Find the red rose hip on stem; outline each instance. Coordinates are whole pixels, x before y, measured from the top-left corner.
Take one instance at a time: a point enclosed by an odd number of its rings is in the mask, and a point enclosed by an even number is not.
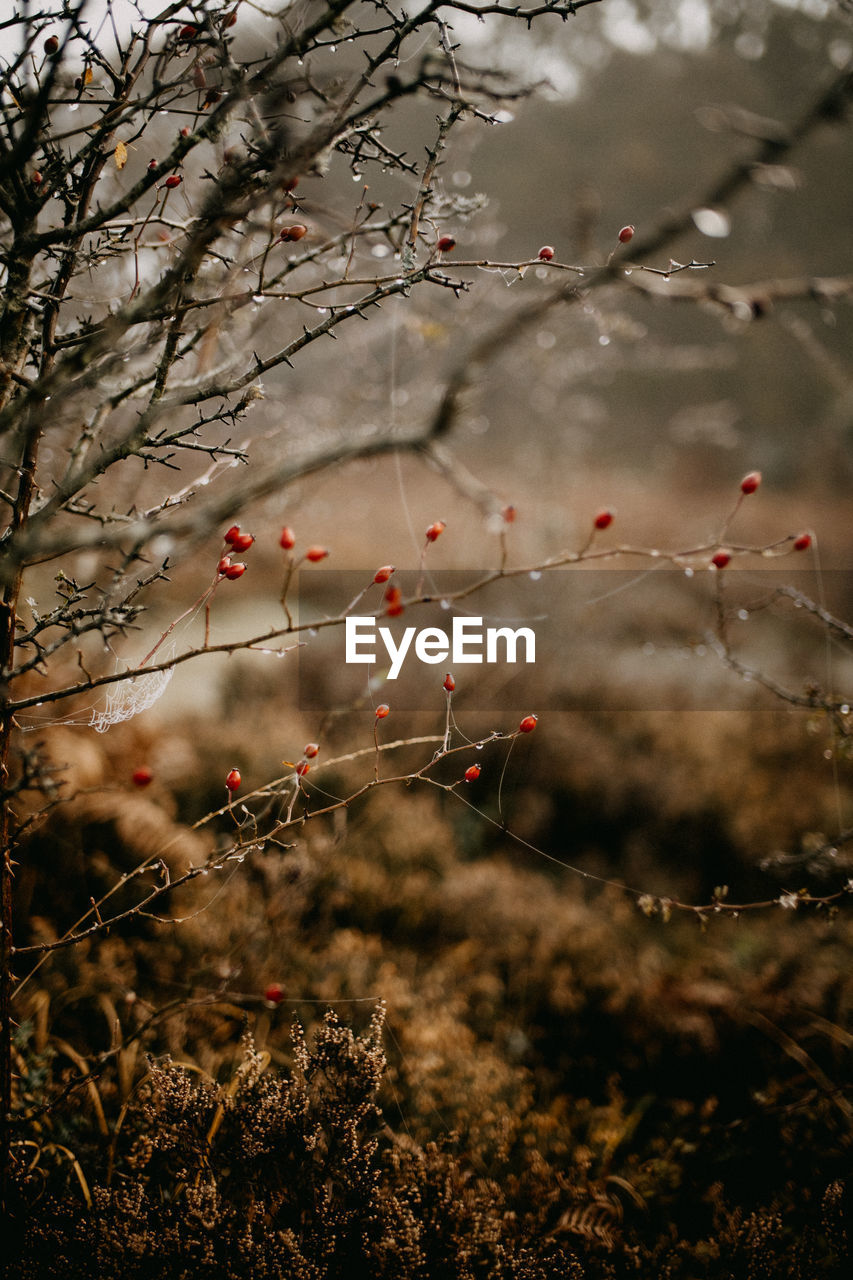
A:
[[[810,534],[804,531],[796,536],[793,542],[793,548],[798,551],[806,550],[811,546],[812,538]]]
[[[741,490],[744,495],[752,495],[759,487],[762,480],[762,476],[760,471],[752,471],[743,477],[740,486]]]
[[[232,548],[238,552],[243,552],[249,549],[253,544],[255,540],[254,535],[238,532],[231,541]]]
[[[544,245],[539,249],[537,256],[541,261],[551,261],[555,255],[555,250],[553,246],[549,245]]]
[[[439,519],[431,524],[426,531],[426,539],[430,542],[435,542],[446,527],[446,523]]]
[[[444,235],[439,238],[436,247],[439,252],[445,252],[454,249],[456,245],[456,241],[454,237],[450,235]]]
[[[152,782],[154,775],[150,767],[146,766],[140,766],[133,771],[132,778],[134,785],[140,788],[146,787]]]
[[[288,550],[292,549],[295,545],[296,538],[293,529],[286,525],[282,530],[280,535],[279,544],[283,549]]]
[[[320,546],[310,546],[305,553],[305,557],[309,562],[318,563],[329,556],[329,550]]]
[[[320,749],[318,744],[310,741],[304,748],[303,754],[306,758],[311,759],[316,758]]]
[[[731,562],[731,552],[727,549],[721,548],[712,556],[711,561],[712,566],[717,569],[723,569]]]
[[[610,509],[603,509],[595,515],[593,523],[596,530],[605,530],[611,525],[615,517],[614,511]]]
[[[240,788],[242,780],[240,771],[233,767],[226,776],[225,781],[225,785],[228,791],[233,793]]]
[[[224,571],[224,576],[229,580],[235,580],[241,577],[245,572],[247,567],[245,563],[241,562],[236,562],[228,565]]]
[[[380,720],[386,718],[390,713],[390,707],[385,703],[378,705],[375,711],[375,719]]]
[[[448,672],[443,683],[443,687],[448,693],[452,693],[455,689],[456,683],[452,673]]]
[[[165,186],[169,189],[175,189],[182,183],[182,176],[175,174],[171,174],[165,181]]]
[[[628,243],[633,238],[635,230],[634,225],[627,225],[622,227],[618,234],[618,239],[620,243]]]
[[[481,771],[481,765],[475,764],[467,768],[464,775],[464,780],[469,783],[475,781],[480,777]]]
[[[518,727],[518,731],[522,733],[530,733],[535,729],[538,722],[538,717],[533,714],[524,717],[521,721]]]
[[[268,1003],[276,1005],[280,1003],[284,997],[284,992],[281,986],[277,983],[272,983],[265,989],[264,998]]]
[[[395,571],[395,567],[390,565],[385,565],[378,569],[374,576],[373,582],[377,584],[382,584],[387,582]]]

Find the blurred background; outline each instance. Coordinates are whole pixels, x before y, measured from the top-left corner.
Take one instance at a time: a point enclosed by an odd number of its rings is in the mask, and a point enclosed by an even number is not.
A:
[[[518,709],[539,714],[535,733],[455,758],[439,776],[450,783],[476,758],[483,775],[454,795],[402,787],[305,826],[285,847],[249,861],[222,885],[193,892],[190,921],[53,955],[31,985],[62,1029],[107,1043],[113,1014],[129,1029],[168,999],[197,1001],[152,1028],[147,1043],[224,1078],[243,1024],[286,1066],[290,1014],[312,1023],[328,1001],[357,1024],[381,997],[389,1004],[387,1124],[417,1143],[448,1135],[479,1178],[517,1178],[509,1203],[542,1206],[538,1230],[554,1230],[570,1186],[599,1189],[618,1177],[627,1222],[701,1236],[723,1199],[817,1216],[825,1187],[848,1170],[850,1047],[849,923],[844,915],[853,822],[849,709],[833,718],[779,697],[726,667],[713,649],[715,579],[703,564],[648,585],[649,561],[621,557],[596,572],[591,605],[555,590],[541,662],[487,697],[457,671],[454,743],[516,728]],[[253,466],[373,429],[407,429],[432,419],[450,374],[473,346],[487,342],[445,446],[449,474],[410,454],[329,467],[234,515],[257,536],[247,576],[216,594],[213,641],[281,624],[281,525],[330,550],[329,566],[302,571],[301,608],[332,612],[341,570],[366,583],[379,564],[417,569],[428,524],[448,522],[427,563],[439,593],[443,572],[493,568],[505,550],[513,567],[584,545],[598,509],[617,513],[600,541],[685,552],[715,541],[738,500],[741,476],[760,469],[763,485],[740,506],[727,537],[755,548],[810,530],[812,547],[769,566],[756,554],[731,573],[735,652],[798,696],[814,688],[852,698],[849,625],[853,617],[853,312],[850,301],[853,147],[848,119],[827,113],[776,161],[755,166],[729,204],[708,207],[716,182],[769,138],[784,140],[853,57],[853,13],[831,0],[604,0],[567,21],[546,18],[521,39],[517,26],[454,16],[459,62],[507,70],[538,91],[508,104],[494,124],[468,120],[453,130],[435,187],[471,205],[436,219],[435,232],[456,237],[448,269],[471,284],[462,296],[424,287],[267,377],[251,419]],[[296,661],[246,653],[182,666],[155,707],[99,737],[74,725],[55,727],[48,742],[84,792],[65,820],[34,835],[22,927],[37,937],[167,838],[175,867],[234,834],[229,816],[188,831],[222,804],[225,772],[238,766],[247,792],[279,776],[312,740],[322,751],[305,787],[313,807],[359,787],[372,773],[373,703],[392,704],[382,740],[443,734],[447,702],[440,681],[405,708],[381,682],[353,690],[333,653],[302,688]],[[670,214],[688,210],[688,228],[644,263],[665,273],[672,260],[710,265],[655,280],[637,270],[578,302],[556,304],[489,346],[487,336],[553,286],[554,268],[511,268],[552,244],[556,261],[589,272],[606,261],[627,223],[641,236]],[[362,190],[339,155],[326,173],[299,179],[298,206],[318,238],[348,225]],[[198,596],[220,544],[178,558],[150,627],[154,638]],[[419,162],[434,133],[435,103],[396,106],[385,142]],[[416,179],[366,172],[367,198],[392,208],[415,197]],[[847,633],[769,596],[782,579],[848,622]],[[275,340],[276,316],[263,305],[242,313],[234,344]],[[749,305],[680,298],[682,288],[743,287]],[[274,38],[275,24],[246,8],[245,50]],[[393,755],[401,774],[424,766],[432,746],[415,743]],[[840,910],[796,911],[798,890],[839,897]],[[737,918],[712,918],[720,901],[766,904]],[[114,494],[117,506],[136,498],[140,476],[129,472]],[[394,261],[380,236],[366,250],[378,270]],[[130,774],[144,765],[152,785],[135,795]],[[104,1019],[79,1013],[96,992]],[[607,1250],[577,1223],[573,1239]],[[487,512],[515,506],[511,527]],[[680,916],[670,899],[708,908]],[[175,638],[200,638],[200,618]]]

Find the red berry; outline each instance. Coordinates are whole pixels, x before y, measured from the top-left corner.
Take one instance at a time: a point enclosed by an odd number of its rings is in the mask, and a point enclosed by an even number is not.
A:
[[[240,535],[240,526],[234,523],[226,532],[224,536],[224,541],[233,546],[235,541]]]
[[[310,771],[310,765],[308,761],[304,760],[298,763],[295,768],[295,771],[298,776],[304,776]]]
[[[444,235],[439,238],[436,247],[439,252],[444,252],[452,250],[456,247],[456,241],[454,237],[450,235]]]
[[[237,21],[237,11],[236,8],[226,15],[226,16],[222,23],[223,30],[234,26]]]
[[[404,611],[404,606],[402,600],[402,593],[400,588],[396,586],[389,586],[386,590],[384,597],[387,604],[386,615],[392,617],[400,616]]]
[[[453,674],[448,672],[443,683],[443,687],[448,693],[452,693],[455,690],[456,684]]]
[[[555,250],[553,246],[549,245],[545,245],[540,248],[537,257],[543,261],[551,261],[555,255]]]
[[[191,135],[191,131],[189,127],[185,126],[180,129],[180,136],[183,138],[187,138]]]
[[[594,519],[594,528],[598,530],[605,530],[611,525],[615,517],[615,512],[610,509],[603,509],[597,513]]]
[[[225,577],[229,580],[235,580],[241,577],[245,572],[247,567],[245,563],[241,562],[237,562],[229,565],[224,571]]]
[[[240,788],[242,780],[240,771],[234,767],[227,773],[225,781],[225,785],[228,791],[233,792]]]
[[[186,41],[190,41],[194,39],[198,33],[197,29],[194,25],[188,24],[182,27],[179,32],[179,39]]]
[[[618,240],[622,243],[628,243],[633,238],[635,231],[634,225],[626,225],[618,232]]]
[[[395,566],[387,565],[378,569],[373,580],[375,584],[382,584],[387,582],[395,571]]]
[[[518,727],[518,731],[522,733],[530,733],[535,729],[538,721],[538,717],[532,713],[522,719]]]
[[[220,560],[217,567],[217,573],[221,576],[225,576],[229,568],[233,567],[230,556],[223,556]]]
[[[751,495],[757,490],[761,483],[762,475],[760,471],[751,471],[742,479],[740,487],[743,495]]]
[[[284,998],[284,992],[281,986],[277,983],[273,983],[268,986],[264,992],[264,998],[269,1004],[278,1005]]]
[[[135,769],[132,774],[132,780],[135,786],[141,788],[146,787],[152,782],[154,775],[152,770],[147,766],[140,766]]]
[[[43,180],[43,174],[38,170],[34,170],[31,175],[31,182],[34,186],[38,186],[42,184]]]
[[[385,718],[390,714],[390,707],[386,704],[380,704],[375,711],[375,717],[377,721]]]
[[[165,186],[169,189],[175,189],[182,183],[182,176],[175,174],[171,174],[165,181]]]
[[[282,530],[279,541],[281,547],[286,550],[290,550],[294,547],[296,539],[293,529],[286,525]]]
[[[156,170],[159,166],[159,162],[153,157],[149,162],[148,166],[148,170],[151,171]]]
[[[720,549],[711,557],[711,564],[718,569],[723,569],[731,562],[731,552],[727,549]]]
[[[314,759],[319,753],[320,748],[318,744],[311,742],[304,747],[303,755],[307,758]]]
[[[464,775],[464,780],[469,783],[475,781],[480,777],[481,771],[481,765],[475,764],[467,768]]]
[[[319,546],[310,546],[305,553],[305,557],[309,562],[316,563],[321,561],[329,556],[329,549]]]
[[[243,552],[248,550],[253,544],[255,540],[254,536],[250,534],[238,532],[230,541],[233,548],[236,552]]]
[[[293,242],[301,240],[307,233],[308,229],[306,225],[298,223],[282,228],[279,233],[280,240],[284,242]]]
[[[57,35],[51,35],[45,40],[43,48],[46,54],[53,55],[59,50],[59,41]]]
[[[812,540],[811,534],[807,532],[802,532],[793,540],[793,548],[798,551],[806,550],[811,546]]]
[[[444,521],[438,520],[429,526],[426,532],[426,539],[430,542],[435,542],[447,526]]]
[[[504,507],[501,514],[505,523],[510,524],[516,520],[517,514],[517,510],[515,506],[510,504]]]

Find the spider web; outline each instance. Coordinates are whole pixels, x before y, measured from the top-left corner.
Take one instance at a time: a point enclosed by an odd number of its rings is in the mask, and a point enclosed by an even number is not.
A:
[[[151,707],[162,696],[174,673],[174,668],[170,667],[117,682],[108,688],[105,706],[99,710],[93,710],[88,724],[99,733],[104,733],[112,726],[130,719]]]

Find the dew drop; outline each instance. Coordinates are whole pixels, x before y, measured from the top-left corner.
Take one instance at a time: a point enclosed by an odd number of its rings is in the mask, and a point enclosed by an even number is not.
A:
[[[694,575],[694,571],[692,567],[687,567],[684,571],[684,576],[691,579]]]
[[[530,572],[529,577],[531,581],[538,581],[541,579],[542,575],[541,571],[534,570]]]
[[[727,238],[731,232],[731,219],[726,211],[713,208],[698,208],[692,212],[691,216],[694,223],[700,233],[710,238]]]

